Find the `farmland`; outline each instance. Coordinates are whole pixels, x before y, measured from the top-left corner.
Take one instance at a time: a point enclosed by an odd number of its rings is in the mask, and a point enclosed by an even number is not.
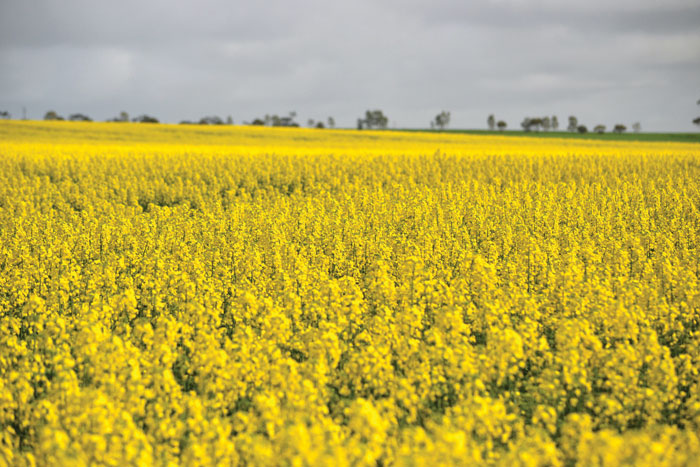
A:
[[[700,143],[700,133],[687,133],[677,132],[673,133],[643,132],[616,133],[612,132],[599,133],[593,132],[582,133],[567,131],[532,131],[526,132],[519,130],[512,131],[498,131],[497,135],[523,137],[567,139],[610,141],[649,142],[669,142],[692,143]],[[458,134],[467,134],[474,135],[493,136],[496,131],[490,130],[463,130],[457,129],[435,130],[428,130],[404,129],[399,131],[419,132],[424,131]]]
[[[670,142],[593,140],[461,134],[56,122],[0,122],[0,463],[19,465],[238,465],[504,465],[695,465],[700,455],[700,144]]]

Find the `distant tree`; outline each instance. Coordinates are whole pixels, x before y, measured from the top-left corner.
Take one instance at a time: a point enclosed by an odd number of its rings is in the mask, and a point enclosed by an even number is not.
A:
[[[593,129],[594,132],[597,133],[601,134],[605,132],[606,126],[601,124],[597,124]]]
[[[381,110],[367,110],[365,113],[365,119],[358,119],[358,129],[386,129],[388,125],[388,119]]]
[[[545,131],[549,131],[558,129],[558,122],[556,116],[551,117],[547,116],[542,117],[526,117],[521,124],[522,128],[523,126],[524,131],[538,131],[542,130]],[[572,130],[577,132],[577,127]]]
[[[497,126],[500,131],[504,131],[506,129],[507,125],[507,124],[505,121],[501,120],[497,122]]]
[[[542,124],[542,118],[536,118],[526,117],[521,123],[523,130],[527,132],[535,130],[535,131],[539,131],[540,127]]]
[[[641,125],[639,122],[635,122],[634,124],[633,122],[632,128],[635,133],[639,133],[641,130]]]
[[[307,120],[307,126],[310,127],[314,127],[315,123],[315,120],[311,118]]]
[[[132,119],[133,122],[142,123],[159,123],[158,119],[152,116],[150,116],[146,114],[143,114],[139,116]]]
[[[70,114],[69,119],[71,121],[75,121],[90,122],[93,120],[89,117],[81,113]]]
[[[627,127],[625,125],[621,124],[616,124],[613,129],[613,132],[616,133],[620,134],[625,132],[627,129]]]
[[[584,125],[579,125],[577,128],[578,133],[584,134],[588,132],[588,130],[586,126]]]
[[[248,124],[258,126],[272,126],[297,127],[300,125],[294,121],[294,117],[296,116],[296,112],[290,112],[288,116],[279,116],[275,114],[271,115],[267,114],[262,118],[255,118],[251,123],[244,122],[244,124]]]
[[[444,110],[436,116],[433,123],[432,121],[430,126],[442,130],[449,126],[450,119],[451,117],[450,112]]]
[[[229,125],[233,125],[234,123],[233,119],[231,115],[228,115],[226,119],[226,124]]]
[[[128,122],[130,121],[128,113],[124,111],[122,111],[118,116],[108,119],[107,122]]]
[[[64,120],[64,118],[58,114],[54,110],[51,110],[47,111],[44,117],[44,120]]]
[[[545,131],[550,131],[551,127],[551,121],[549,117],[547,116],[546,116],[541,119],[541,120],[542,129]]]
[[[693,120],[693,123],[699,126],[700,126],[700,117],[698,117]]]
[[[328,128],[335,128],[335,121],[333,117],[329,116],[327,120],[327,124]]]
[[[495,129],[496,124],[496,120],[494,115],[492,114],[488,116],[487,121],[488,129],[492,131]]]
[[[11,116],[9,112],[7,111],[0,111],[0,119],[10,119]]]
[[[553,131],[557,131],[559,126],[559,124],[557,116],[552,116],[551,121],[551,126]]]
[[[281,117],[273,116],[273,126],[296,127],[300,125],[294,121],[294,117],[296,116],[296,112],[290,112],[289,116],[285,117]]]
[[[290,111],[288,116],[279,116],[275,114],[271,115],[265,115],[265,123],[266,125],[278,127],[278,126],[289,127],[299,127],[299,124],[294,121],[294,119],[298,114],[294,111]]]
[[[193,124],[193,122],[189,120],[183,120],[178,123],[180,124]]]
[[[199,124],[204,125],[222,125],[225,123],[224,122],[220,117],[216,116],[205,116],[199,120]]]
[[[324,129],[325,127],[324,123],[322,121],[318,121],[315,126],[315,128],[320,129]]]
[[[568,131],[573,132],[577,131],[578,127],[578,121],[576,117],[574,116],[569,116],[568,122],[569,121],[567,129]]]
[[[357,121],[357,129],[360,130],[364,129],[364,120],[360,118],[358,118]]]

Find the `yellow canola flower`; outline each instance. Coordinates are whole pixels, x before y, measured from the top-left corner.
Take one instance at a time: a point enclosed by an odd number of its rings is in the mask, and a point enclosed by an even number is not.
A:
[[[697,465],[700,448],[700,144],[624,142],[491,135],[97,123],[0,121],[0,465]]]

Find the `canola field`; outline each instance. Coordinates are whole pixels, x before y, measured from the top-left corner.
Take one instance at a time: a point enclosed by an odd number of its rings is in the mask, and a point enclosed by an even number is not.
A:
[[[343,466],[494,465],[700,465],[700,144],[612,142],[420,133],[55,122],[0,122],[0,465],[334,465]]]

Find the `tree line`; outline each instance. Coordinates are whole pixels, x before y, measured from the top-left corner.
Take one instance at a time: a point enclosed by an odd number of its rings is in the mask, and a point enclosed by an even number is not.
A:
[[[158,119],[147,114],[143,114],[130,119],[128,112],[122,111],[118,116],[105,120],[108,122],[126,122],[149,123],[159,123]],[[76,113],[69,115],[67,119],[60,115],[55,110],[48,110],[44,116],[44,120],[51,121],[61,121],[65,120],[72,121],[93,122],[93,119],[86,115],[81,113]]]
[[[536,131],[557,131],[559,127],[557,116],[546,117],[527,117],[521,122],[521,126],[525,132]],[[584,134],[589,131],[587,126],[578,122],[577,116],[568,116],[568,125],[565,129],[569,132],[576,132]],[[612,133],[622,133],[627,130],[627,126],[621,123],[616,123],[612,129]],[[593,132],[601,134],[606,132],[606,126],[602,124],[598,124],[593,127]],[[636,132],[641,131],[641,125],[638,121],[632,124],[632,129]]]
[[[243,125],[266,126],[298,127],[301,125],[295,121],[296,116],[296,112],[292,111],[287,116],[271,115],[268,114],[260,118],[255,118],[250,121],[244,121]],[[199,120],[183,120],[178,123],[183,124],[220,125],[234,125],[233,117],[228,116],[224,119],[215,115],[201,117]],[[105,120],[108,122],[126,122],[149,123],[159,123],[159,120],[155,117],[145,114],[130,119],[128,112],[122,111],[115,117]],[[51,121],[82,121],[87,122],[94,121],[88,116],[80,113],[72,114],[66,119],[53,110],[49,110],[44,116],[44,120]],[[307,119],[307,126],[315,128],[335,128],[335,119],[329,116],[324,120]],[[9,113],[4,111],[0,113],[0,118],[10,118]]]
[[[242,123],[245,125],[284,127],[300,127],[296,121],[297,113],[292,111],[285,115],[267,114],[263,117],[258,117]],[[525,117],[520,124],[524,132],[539,131],[559,131],[559,123],[557,115],[538,117]],[[357,118],[357,129],[387,129],[389,120],[382,110],[376,109],[366,111],[363,117]],[[183,124],[222,125],[234,125],[233,117],[229,116],[224,119],[218,116],[203,116],[198,120],[184,120],[178,123]],[[158,119],[148,114],[144,114],[131,118],[127,112],[121,111],[118,115],[105,121],[116,122],[158,123]],[[74,113],[65,118],[52,109],[44,114],[44,120],[50,120],[59,121],[63,120],[88,122],[93,121],[90,117],[82,113]],[[443,110],[430,121],[430,128],[436,130],[443,130],[449,127],[451,116],[450,112]],[[589,133],[588,127],[578,121],[577,116],[568,116],[568,124],[566,128],[567,132]],[[307,120],[307,126],[313,128],[335,128],[335,119],[329,116],[325,119],[318,120],[311,118]],[[492,131],[505,131],[509,125],[503,120],[497,120],[494,114],[490,114],[487,119],[487,128]],[[616,123],[610,130],[614,133],[623,133],[627,130],[627,126],[621,123]],[[596,124],[590,131],[597,133],[605,133],[607,127],[602,124]],[[635,133],[641,131],[641,125],[638,121],[630,126]],[[7,111],[0,111],[0,119],[11,119],[11,114]],[[700,116],[691,121],[700,127]],[[700,99],[696,102],[700,106]]]

